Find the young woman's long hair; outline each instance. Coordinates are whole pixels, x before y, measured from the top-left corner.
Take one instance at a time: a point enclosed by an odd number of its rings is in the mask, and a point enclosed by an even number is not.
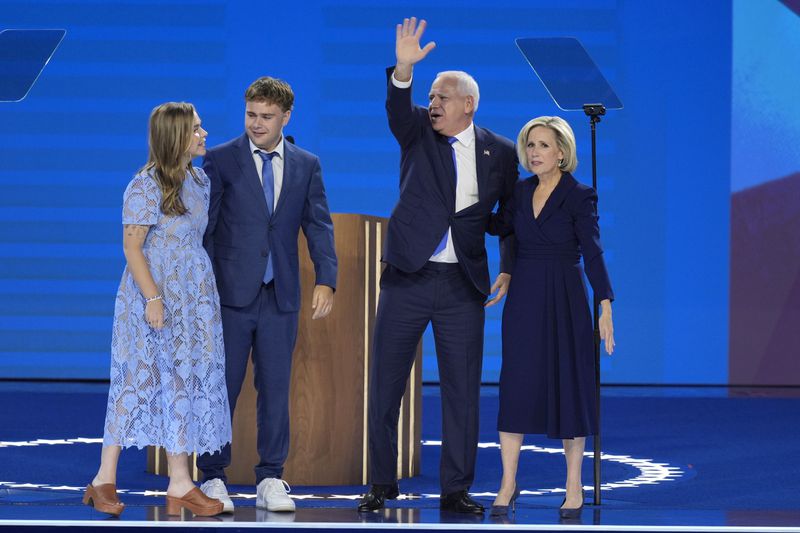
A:
[[[159,186],[162,194],[160,209],[164,214],[177,216],[185,214],[188,210],[184,205],[180,196],[187,169],[195,180],[201,185],[200,177],[195,174],[190,160],[187,165],[185,160],[191,141],[195,111],[191,103],[180,102],[167,102],[154,108],[149,118],[149,160],[142,170],[151,174]]]

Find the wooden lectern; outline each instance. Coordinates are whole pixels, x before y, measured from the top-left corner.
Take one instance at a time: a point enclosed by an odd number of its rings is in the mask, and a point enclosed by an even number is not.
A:
[[[356,485],[368,483],[368,453],[369,355],[372,351],[374,322],[380,286],[382,238],[385,234],[386,219],[356,214],[333,214],[338,265],[338,278],[333,311],[326,319],[311,320],[311,298],[315,276],[304,235],[299,235],[299,251],[302,297],[297,342],[293,356],[290,408],[291,429],[290,450],[283,477],[293,485]],[[233,419],[232,465],[226,471],[230,484],[255,484],[254,467],[258,461],[256,449],[257,419],[251,364],[249,366]],[[398,429],[398,479],[418,475],[420,468],[421,402],[421,342],[402,403]],[[150,447],[148,451],[148,472],[167,474],[166,457],[163,449]],[[193,464],[192,472],[196,480],[199,473]]]

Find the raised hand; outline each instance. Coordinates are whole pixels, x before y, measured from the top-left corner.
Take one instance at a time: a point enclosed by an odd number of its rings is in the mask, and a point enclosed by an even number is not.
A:
[[[429,42],[424,47],[420,47],[420,41],[427,25],[426,20],[421,20],[417,25],[417,20],[414,16],[409,19],[405,18],[402,24],[398,24],[396,28],[396,56],[397,64],[395,73],[403,78],[410,79],[412,67],[427,56],[430,51],[436,46],[435,42]]]

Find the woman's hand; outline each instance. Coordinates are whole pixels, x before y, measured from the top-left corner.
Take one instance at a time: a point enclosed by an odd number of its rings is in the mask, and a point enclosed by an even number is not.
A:
[[[611,301],[607,299],[600,302],[601,306],[601,313],[599,319],[599,329],[601,339],[605,341],[605,346],[606,350],[609,355],[613,354],[615,345],[613,327]]]
[[[145,317],[148,324],[153,328],[159,330],[164,327],[164,308],[162,299],[158,299],[152,300],[146,303],[145,312]]]
[[[484,304],[485,307],[490,307],[500,302],[505,296],[507,294],[510,283],[511,275],[507,273],[500,273],[496,279],[490,290],[490,295],[494,294],[496,295]]]

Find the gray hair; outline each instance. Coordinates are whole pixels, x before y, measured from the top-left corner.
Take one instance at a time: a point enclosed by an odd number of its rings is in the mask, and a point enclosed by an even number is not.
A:
[[[465,96],[472,96],[474,103],[474,111],[477,111],[480,97],[479,88],[477,83],[473,77],[464,71],[444,71],[437,74],[434,82],[441,78],[454,78],[457,83],[457,89],[460,95]]]

